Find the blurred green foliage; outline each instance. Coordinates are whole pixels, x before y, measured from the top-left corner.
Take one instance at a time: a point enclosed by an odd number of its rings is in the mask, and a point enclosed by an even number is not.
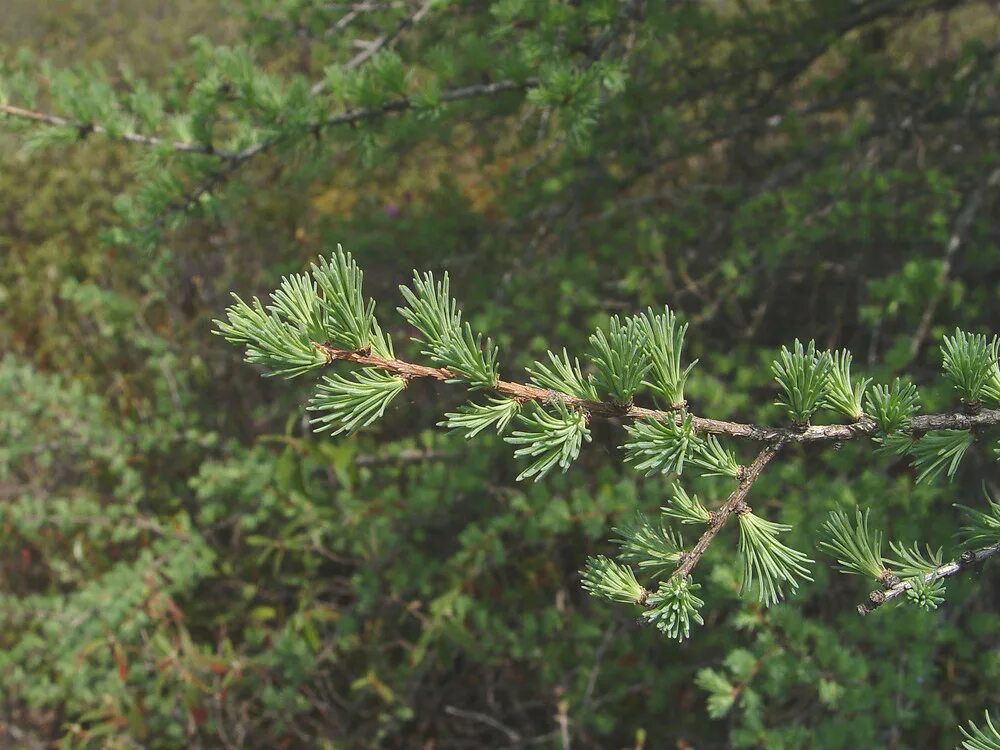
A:
[[[597,423],[572,472],[520,485],[510,445],[482,436],[472,444],[433,428],[455,394],[416,383],[393,402],[383,420],[353,437],[312,435],[302,407],[315,384],[263,380],[210,330],[234,289],[248,299],[343,242],[366,270],[367,290],[389,310],[414,268],[448,271],[472,327],[496,338],[508,377],[559,346],[578,352],[605,317],[668,304],[688,321],[687,354],[701,360],[683,390],[699,413],[776,423],[785,418],[768,366],[795,338],[853,350],[855,371],[885,384],[904,371],[920,384],[923,410],[952,408],[955,389],[940,375],[939,341],[956,327],[993,334],[1000,312],[996,190],[997,16],[990,5],[956,0],[654,3],[501,1],[433,4],[415,24],[399,27],[420,3],[381,3],[340,26],[352,4],[281,0],[42,4],[13,1],[4,7],[2,73],[10,103],[115,125],[106,105],[148,89],[145,111],[166,113],[141,132],[243,145],[275,136],[276,146],[198,192],[220,162],[74,132],[56,134],[6,118],[0,146],[0,726],[13,746],[112,747],[565,747],[572,747],[954,748],[960,724],[998,702],[1000,603],[994,574],[956,580],[936,612],[888,606],[864,620],[853,612],[865,586],[823,565],[789,602],[767,610],[740,595],[736,527],[724,531],[699,568],[706,624],[683,646],[583,592],[578,572],[587,556],[609,552],[613,525],[665,504],[671,483],[622,465],[620,427]],[[962,521],[954,501],[982,509],[981,482],[995,490],[995,463],[974,445],[953,484],[918,485],[908,464],[850,443],[839,450],[794,449],[754,487],[754,508],[795,528],[788,543],[812,552],[829,512],[863,506],[890,538],[948,548]],[[390,101],[413,95],[417,110],[313,134],[310,118]],[[445,104],[440,91],[509,78],[531,89]],[[390,45],[350,72],[355,42],[396,33]],[[725,484],[704,478],[694,488],[711,508]],[[392,321],[397,343],[416,332]]]

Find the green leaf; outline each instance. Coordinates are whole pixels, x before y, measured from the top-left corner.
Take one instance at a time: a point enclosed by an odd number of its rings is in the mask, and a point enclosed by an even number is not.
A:
[[[610,320],[607,334],[603,329],[599,329],[589,338],[595,353],[593,359],[598,371],[595,383],[617,403],[623,406],[631,404],[634,395],[641,385],[643,377],[652,366],[644,352],[645,337],[642,328],[633,317],[621,323],[617,315]]]
[[[406,381],[374,369],[366,368],[347,377],[336,375],[324,377],[315,396],[311,399],[308,410],[316,412],[320,415],[310,420],[311,424],[320,426],[314,428],[316,432],[331,431],[332,435],[352,432],[358,428],[367,426],[382,416],[389,403],[406,387]]]
[[[917,483],[930,483],[939,478],[942,472],[947,471],[948,480],[952,480],[966,452],[973,442],[972,432],[964,430],[941,430],[928,433],[913,445],[911,450],[914,465],[920,472],[917,477]]]
[[[371,337],[370,337],[372,353],[385,359],[395,359],[395,354],[391,339],[388,334],[384,333],[376,320],[372,317]]]
[[[786,408],[790,417],[798,424],[807,424],[810,418],[823,402],[827,395],[831,357],[827,351],[817,355],[814,341],[810,341],[806,348],[796,338],[792,351],[783,346],[778,358],[772,364],[772,372],[782,391],[782,398],[778,400],[777,404]]]
[[[878,424],[880,432],[883,436],[887,436],[898,431],[908,429],[912,417],[915,413],[919,402],[917,390],[913,384],[896,377],[891,388],[876,384],[869,393],[866,399],[866,411]]]
[[[579,411],[571,410],[560,400],[553,403],[554,414],[532,403],[531,414],[519,414],[519,419],[526,429],[515,431],[505,439],[508,443],[524,446],[515,451],[515,457],[526,457],[535,459],[517,477],[517,481],[533,477],[537,482],[557,466],[565,472],[578,455],[582,442],[592,440],[585,416]]]
[[[413,291],[403,285],[399,288],[408,306],[397,308],[399,313],[422,334],[423,352],[437,364],[454,371],[460,378],[475,388],[492,389],[498,380],[497,350],[491,339],[484,339],[481,333],[474,336],[468,323],[464,323],[456,301],[450,297],[448,272],[437,282],[432,273],[422,275],[414,271]]]
[[[741,467],[732,451],[725,449],[714,435],[708,435],[707,438],[696,443],[697,450],[690,458],[691,463],[703,469],[702,476],[724,476],[739,480]]]
[[[964,505],[956,505],[966,513],[969,524],[961,529],[964,544],[969,547],[987,546],[1000,543],[1000,503],[994,502],[983,486],[983,493],[988,505],[988,511],[984,512]]]
[[[603,555],[589,558],[581,575],[583,588],[593,596],[623,603],[638,604],[646,598],[647,592],[637,581],[630,567],[616,562]]]
[[[739,513],[740,539],[738,551],[743,567],[743,592],[755,587],[760,601],[767,606],[775,604],[784,597],[782,583],[788,583],[793,590],[798,588],[799,579],[812,581],[806,563],[814,562],[802,553],[787,546],[778,540],[778,534],[790,531],[790,526],[767,521],[750,512]]]
[[[593,377],[582,374],[578,358],[571,361],[564,347],[561,358],[549,351],[547,353],[551,363],[551,368],[543,363],[536,361],[533,367],[528,367],[527,371],[531,376],[531,382],[541,388],[545,388],[586,400],[598,401],[600,398]]]
[[[823,527],[830,538],[819,542],[819,546],[827,550],[835,556],[842,572],[866,576],[881,581],[888,572],[881,552],[882,542],[882,535],[880,531],[870,532],[868,526],[870,510],[863,513],[857,508],[855,523],[852,527],[847,513],[840,511],[833,512]]]
[[[277,316],[297,325],[309,341],[323,344],[327,338],[328,317],[322,301],[319,296],[315,283],[306,274],[294,274],[287,277],[283,277],[278,289],[271,295],[271,303],[267,309]]]
[[[684,388],[688,377],[698,360],[689,364],[686,368],[682,368],[681,359],[684,339],[688,326],[677,322],[675,314],[665,305],[663,314],[655,314],[651,307],[637,318],[645,334],[645,347],[650,360],[653,378],[645,383],[671,407],[679,407],[685,405]]]
[[[57,147],[67,147],[81,142],[81,130],[76,127],[68,127],[47,127],[35,128],[26,135],[22,142],[21,153],[25,158],[50,148]]]
[[[655,523],[643,513],[636,511],[632,519],[613,530],[618,536],[611,540],[620,546],[619,559],[635,564],[654,578],[658,578],[672,571],[683,555],[683,542],[680,536],[664,526],[662,522]]]
[[[215,320],[216,332],[231,343],[246,346],[245,361],[254,364],[260,364],[270,369],[272,374],[295,377],[328,363],[326,357],[314,347],[305,325],[284,319],[274,312],[267,314],[258,298],[254,297],[252,307],[235,294],[236,303],[226,309],[228,322]]]
[[[838,683],[828,679],[820,679],[817,685],[817,691],[820,702],[825,706],[832,709],[836,707],[844,692],[844,688]]]
[[[918,576],[907,580],[911,587],[905,591],[908,600],[926,611],[934,611],[944,600],[944,581],[937,579],[929,582]]]
[[[351,254],[338,245],[337,251],[328,260],[320,256],[318,264],[311,264],[312,277],[323,293],[322,303],[326,316],[326,334],[319,343],[330,343],[339,348],[352,351],[363,351],[372,346],[374,322],[374,300],[365,303],[362,288],[363,274]]]
[[[962,750],[1000,750],[1000,732],[993,724],[989,712],[984,712],[985,724],[983,728],[977,727],[971,720],[968,724],[968,729],[961,727],[962,734],[965,739],[962,744]]]
[[[502,434],[511,421],[518,413],[520,409],[520,403],[513,399],[490,398],[488,404],[479,404],[471,403],[461,406],[458,411],[445,414],[446,419],[438,425],[452,429],[466,429],[466,439],[472,438],[487,427],[495,425],[498,434]]]
[[[989,377],[983,387],[982,393],[985,398],[996,404],[1000,404],[1000,338],[994,336],[992,343],[992,348],[991,355],[992,363],[990,369]]]
[[[690,637],[691,622],[701,625],[704,621],[698,610],[703,606],[704,602],[694,593],[701,588],[699,584],[694,584],[690,576],[684,579],[674,576],[668,580],[660,583],[658,590],[649,596],[647,602],[648,609],[642,615],[670,638],[681,641]]]
[[[935,553],[927,544],[926,548],[926,555],[920,551],[918,544],[914,541],[912,548],[908,548],[900,543],[890,542],[890,547],[897,556],[895,559],[887,558],[884,563],[901,578],[910,578],[923,576],[934,571],[943,564],[943,551],[940,547]]]
[[[984,334],[970,334],[956,328],[954,335],[950,337],[946,336],[941,347],[943,366],[946,376],[958,392],[962,401],[967,404],[978,404],[985,387],[996,369],[998,340],[995,336],[990,342]]]
[[[896,432],[891,434],[873,438],[873,440],[878,446],[875,451],[875,455],[881,455],[902,456],[910,454],[916,442],[910,433],[903,432]]]
[[[647,418],[635,422],[625,428],[630,440],[623,445],[627,462],[635,464],[635,469],[649,476],[658,473],[683,473],[685,460],[697,443],[693,429],[691,416],[685,413],[678,424],[672,417],[663,420]]]
[[[711,515],[695,494],[690,497],[683,486],[678,483],[674,485],[672,497],[670,505],[661,508],[662,513],[667,516],[678,519],[682,524],[708,524],[711,519]]]
[[[861,420],[865,413],[862,406],[865,392],[871,382],[871,378],[863,378],[857,383],[852,383],[850,369],[852,361],[852,356],[848,350],[845,349],[832,353],[829,375],[828,390],[823,406],[836,410],[854,421]]]
[[[699,670],[695,679],[696,685],[709,693],[707,704],[707,712],[712,719],[719,719],[726,715],[733,706],[738,692],[726,677],[722,673],[709,668]]]
[[[734,678],[744,684],[751,679],[759,667],[760,663],[756,656],[751,652],[742,648],[737,648],[727,654],[724,660],[724,664],[731,673]]]

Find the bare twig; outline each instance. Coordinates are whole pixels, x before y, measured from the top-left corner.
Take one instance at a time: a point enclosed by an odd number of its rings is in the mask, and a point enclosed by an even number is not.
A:
[[[192,201],[208,190],[245,162],[272,148],[287,134],[276,136],[237,151],[217,149],[210,144],[174,140],[131,132],[116,134],[97,124],[77,122],[60,116],[0,103],[0,115],[28,120],[53,127],[75,128],[83,138],[89,134],[96,134],[125,143],[154,147],[165,146],[178,153],[206,155],[232,163],[216,174]],[[331,115],[296,133],[310,133],[318,136],[328,128],[375,120],[388,114],[404,112],[412,108],[415,101],[410,97],[403,97],[375,107],[347,110]],[[475,84],[446,90],[437,97],[441,103],[451,103],[467,99],[493,96],[512,91],[527,90],[537,86],[537,80],[529,79],[522,82],[506,80],[485,84]]]
[[[349,71],[357,68],[379,52],[391,46],[395,41],[406,29],[419,23],[428,12],[433,4],[433,0],[425,0],[419,8],[412,14],[403,18],[395,28],[368,44],[364,50],[346,63],[344,67]]]
[[[562,750],[570,750],[571,744],[568,710],[568,701],[561,696],[558,700],[556,717],[558,724]]]
[[[449,715],[479,722],[496,729],[506,735],[509,740],[516,745],[520,745],[522,741],[521,735],[515,730],[491,716],[477,711],[461,709],[451,705],[446,705],[443,710]]]
[[[965,552],[958,559],[941,566],[923,576],[924,583],[930,583],[948,577],[953,576],[977,566],[987,559],[1000,553],[1000,542],[980,549]],[[914,587],[909,581],[901,581],[887,588],[873,591],[869,595],[869,602],[858,605],[857,610],[860,615],[865,616],[885,603],[901,596]]]
[[[428,12],[433,4],[433,0],[426,0],[415,12],[403,18],[393,29],[367,44],[363,50],[352,58],[343,66],[346,71],[354,70],[381,51],[391,46],[406,29],[419,23]],[[310,93],[315,96],[325,90],[326,84],[325,79],[321,79],[311,87]],[[345,18],[350,17],[353,21],[353,17],[366,8],[356,7]],[[338,25],[338,29],[343,27]]]

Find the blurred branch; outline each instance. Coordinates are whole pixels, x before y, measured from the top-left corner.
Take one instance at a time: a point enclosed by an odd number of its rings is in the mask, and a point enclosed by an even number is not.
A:
[[[474,721],[487,725],[503,733],[515,746],[519,746],[522,742],[522,737],[517,731],[496,719],[488,715],[481,712],[461,709],[451,705],[444,706],[444,712],[449,715]]]
[[[18,747],[24,748],[26,750],[44,750],[49,745],[32,732],[28,730],[22,729],[11,723],[7,722],[0,722],[0,741],[7,737]]]
[[[416,463],[431,461],[444,461],[455,457],[455,453],[428,449],[405,449],[396,454],[384,454],[360,455],[355,457],[354,462],[355,466],[377,466],[397,464]]]
[[[186,193],[165,210],[156,223],[161,225],[169,213],[179,211],[184,212],[196,206],[202,198],[224,182],[245,163],[273,148],[291,133],[283,133],[239,151],[212,151],[210,155],[227,161],[218,169],[209,173],[194,189]],[[328,118],[304,130],[296,130],[295,134],[309,133],[317,137],[321,136],[326,128],[370,121],[391,113],[399,113],[412,109],[414,102],[413,98],[404,97],[376,107],[353,110],[349,109]],[[467,99],[493,96],[507,92],[532,89],[539,84],[535,78],[522,82],[505,80],[488,84],[475,84],[445,91],[438,96],[439,102],[450,103]]]
[[[910,346],[910,359],[915,358],[920,351],[927,337],[935,313],[944,293],[952,268],[954,259],[975,219],[981,207],[985,193],[1000,184],[1000,167],[992,171],[984,183],[980,184],[971,194],[955,220],[952,233],[946,246],[936,284],[934,294],[927,304],[922,315]]]
[[[347,71],[355,70],[379,52],[391,46],[404,31],[420,22],[433,6],[433,0],[425,0],[415,12],[404,17],[395,28],[376,39],[366,44],[364,49],[344,64],[343,69]],[[361,4],[352,8],[350,12],[341,19],[336,26],[336,30],[342,29],[361,12],[372,12],[374,4]],[[310,94],[314,96],[325,90],[326,86],[326,80],[322,79],[310,88]]]
[[[238,152],[215,151],[211,145],[182,141],[178,141],[131,132],[113,133],[106,128],[97,124],[75,121],[59,116],[6,104],[0,104],[0,114],[13,118],[27,120],[48,126],[70,128],[78,131],[81,139],[91,134],[96,134],[127,143],[154,147],[167,146],[175,152],[211,155],[221,158],[236,158]]]

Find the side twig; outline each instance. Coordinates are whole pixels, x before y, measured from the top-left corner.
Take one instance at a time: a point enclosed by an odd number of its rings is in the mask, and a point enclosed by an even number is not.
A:
[[[718,510],[713,513],[709,526],[689,552],[683,557],[681,563],[673,573],[675,577],[685,578],[690,574],[732,513],[739,511],[745,506],[745,499],[754,483],[768,463],[778,454],[784,442],[780,440],[778,442],[766,445],[743,473],[737,487]]]
[[[924,583],[932,583],[937,580],[953,576],[968,570],[977,566],[987,559],[1000,553],[1000,542],[980,549],[965,552],[956,560],[941,566],[923,576]],[[869,594],[869,602],[858,605],[857,610],[860,615],[865,616],[887,602],[897,598],[914,587],[909,581],[901,581],[885,589],[875,590]]]

